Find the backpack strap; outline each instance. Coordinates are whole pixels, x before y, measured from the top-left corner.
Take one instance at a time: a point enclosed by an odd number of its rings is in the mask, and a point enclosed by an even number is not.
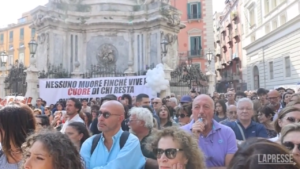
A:
[[[119,144],[120,146],[120,150],[123,148],[130,134],[128,131],[124,131],[121,136]]]
[[[119,144],[120,145],[120,149],[122,149],[124,146],[130,134],[128,131],[124,131],[121,136]],[[97,146],[99,141],[101,138],[101,134],[98,134],[93,138],[91,150],[91,155],[92,155],[94,151]]]
[[[91,150],[91,155],[92,155],[94,151],[97,146],[98,143],[101,138],[101,134],[98,134],[93,138]]]

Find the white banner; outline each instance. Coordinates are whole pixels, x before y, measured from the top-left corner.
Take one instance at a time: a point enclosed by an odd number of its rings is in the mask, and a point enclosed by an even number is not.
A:
[[[130,94],[131,96],[135,96],[141,93],[147,94],[150,98],[152,89],[145,87],[146,81],[146,76],[134,76],[130,77],[105,77],[89,79],[39,79],[39,90],[40,96],[43,100],[47,101],[47,104],[54,104],[61,99],[64,100],[72,97],[79,98],[84,98],[89,100],[103,97],[109,94],[113,94],[118,97],[124,94]]]

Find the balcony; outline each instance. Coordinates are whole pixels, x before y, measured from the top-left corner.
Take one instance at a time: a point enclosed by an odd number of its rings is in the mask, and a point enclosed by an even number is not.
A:
[[[220,47],[218,46],[215,50],[215,56],[219,57],[221,53],[220,51]]]
[[[223,52],[224,53],[228,52],[227,51],[227,46],[225,44],[222,46]]]
[[[233,33],[233,38],[235,39],[235,43],[241,42],[240,41],[240,36],[238,30],[235,30]]]
[[[229,48],[232,48],[233,46],[232,38],[230,34],[228,37],[228,42],[227,42],[229,46]]]
[[[224,34],[226,33],[226,29],[223,27],[221,27],[221,33]]]
[[[198,49],[200,50],[192,50],[188,51],[188,58],[199,58],[203,57],[202,50],[203,49]]]
[[[231,19],[232,21],[236,21],[238,17],[238,12],[236,11],[232,11],[231,14]]]
[[[201,18],[201,14],[188,14],[188,19],[191,20],[200,20]]]

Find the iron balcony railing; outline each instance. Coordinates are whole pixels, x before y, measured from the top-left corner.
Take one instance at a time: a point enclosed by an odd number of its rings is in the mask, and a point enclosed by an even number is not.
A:
[[[188,14],[188,19],[200,19],[201,18],[201,14]]]
[[[198,58],[203,57],[202,50],[203,49],[198,49],[200,50],[192,50],[188,51],[188,57],[195,58],[196,57],[200,57]]]

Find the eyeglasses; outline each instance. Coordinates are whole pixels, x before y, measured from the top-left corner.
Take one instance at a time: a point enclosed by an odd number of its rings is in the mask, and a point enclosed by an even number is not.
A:
[[[127,120],[127,124],[129,124],[133,122],[134,121],[140,121],[138,120]]]
[[[183,118],[188,117],[188,116],[184,114],[175,115],[177,116],[178,119],[178,117]]]
[[[233,114],[237,114],[237,111],[231,111],[228,113]]]
[[[284,142],[283,145],[284,146],[289,150],[293,150],[296,145],[297,147],[297,148],[300,152],[300,144],[295,144],[292,142]]]
[[[114,116],[112,115],[117,116],[122,116],[118,114],[113,114],[109,112],[104,112],[100,111],[98,117],[100,118],[102,114],[104,118],[107,119],[111,116]]]
[[[165,155],[168,159],[172,159],[176,158],[177,152],[180,151],[184,151],[181,149],[177,149],[173,148],[162,150],[164,149],[160,149],[156,148],[158,149],[153,149],[153,153],[155,154],[158,159],[161,158],[162,154],[166,154]]]
[[[161,102],[151,102],[154,104],[159,104]]]
[[[287,117],[287,120],[292,123],[299,123],[300,121],[300,119],[297,119],[293,117]]]

